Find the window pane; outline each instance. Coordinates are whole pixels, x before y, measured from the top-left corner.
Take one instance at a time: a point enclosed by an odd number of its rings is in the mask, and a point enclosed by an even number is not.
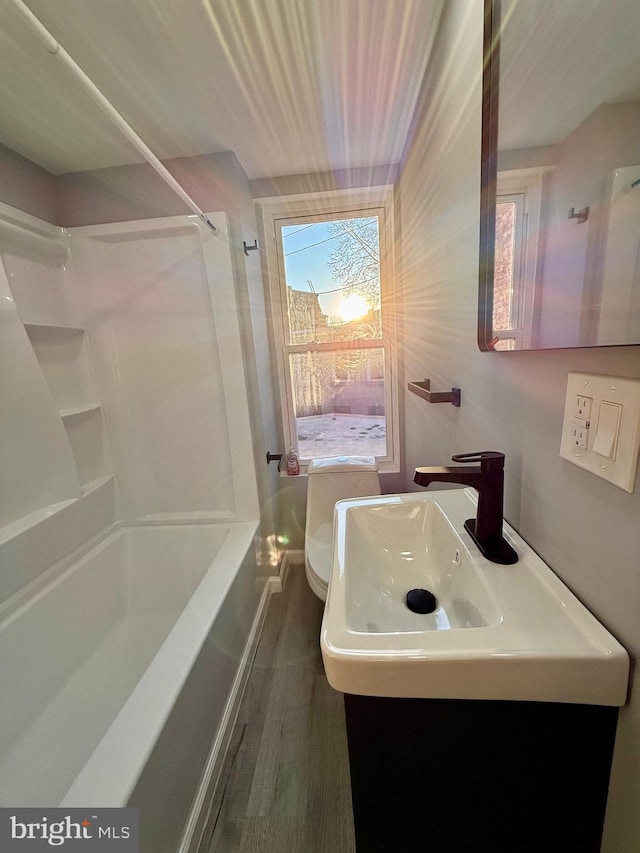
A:
[[[293,353],[289,355],[299,455],[301,459],[347,454],[362,454],[383,457],[387,454],[384,383],[384,349],[361,349],[330,352]]]
[[[281,231],[284,258],[288,316],[287,343],[327,342],[368,338],[377,339],[382,337],[380,281],[379,217],[373,216],[283,226]]]
[[[499,331],[513,328],[512,316],[513,298],[513,282],[516,232],[516,204],[512,202],[498,202],[496,206],[496,227],[494,273],[493,329]]]

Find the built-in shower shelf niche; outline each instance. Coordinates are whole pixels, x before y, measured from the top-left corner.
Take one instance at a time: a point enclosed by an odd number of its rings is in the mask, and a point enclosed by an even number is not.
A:
[[[98,481],[109,473],[110,463],[106,442],[104,422],[101,407],[95,400],[97,391],[92,374],[89,346],[83,327],[60,324],[25,322],[24,325],[46,381],[66,430],[68,440],[72,450],[81,489]]]
[[[94,386],[90,368],[90,357],[84,329],[74,326],[33,323],[24,323],[26,330],[50,391],[59,411],[73,410],[92,404],[95,397]]]
[[[30,322],[35,324],[72,327],[82,325],[80,308],[71,280],[72,268],[69,263],[54,265],[44,260],[32,259],[16,256],[4,251],[3,259],[15,302],[23,322]]]
[[[60,415],[64,422],[68,423],[75,419],[93,414],[101,409],[100,404],[90,404],[69,409],[61,410]]]
[[[84,334],[84,329],[79,326],[74,326],[63,324],[58,324],[35,322],[24,322],[24,326],[31,338],[38,337],[45,339],[47,338],[55,340]]]
[[[94,482],[108,474],[108,464],[109,460],[102,412],[100,406],[87,406],[69,410],[64,410],[60,412],[75,461],[81,488],[90,483]]]
[[[76,503],[78,499],[70,499],[43,507],[21,517],[15,521],[0,528],[0,547],[11,540],[16,538],[50,518],[57,515],[70,506]]]
[[[68,555],[80,548],[87,547],[114,524],[115,482],[113,475],[107,474],[81,486],[80,497],[51,504],[36,510],[0,528],[0,621],[34,596],[66,568]]]
[[[83,497],[87,497],[99,491],[108,484],[112,484],[114,480],[114,475],[110,474],[106,474],[84,484],[81,489]]]

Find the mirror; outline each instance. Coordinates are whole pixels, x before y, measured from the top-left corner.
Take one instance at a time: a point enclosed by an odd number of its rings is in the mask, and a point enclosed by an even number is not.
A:
[[[519,350],[640,344],[640,2],[632,0],[485,0],[480,271],[478,339],[481,350]]]

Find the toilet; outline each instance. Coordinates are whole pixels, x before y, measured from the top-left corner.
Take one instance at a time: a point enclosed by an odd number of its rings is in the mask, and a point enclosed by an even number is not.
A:
[[[308,466],[308,482],[305,539],[305,571],[311,589],[321,600],[326,601],[332,554],[333,520],[334,505],[337,501],[351,498],[381,494],[377,463],[373,456],[340,456],[312,460]]]

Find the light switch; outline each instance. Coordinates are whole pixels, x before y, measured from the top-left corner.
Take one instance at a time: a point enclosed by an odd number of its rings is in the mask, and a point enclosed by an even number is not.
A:
[[[615,455],[619,428],[622,412],[622,405],[605,401],[601,401],[598,416],[598,421],[592,451],[610,459],[615,459]]]
[[[593,475],[601,478],[629,492],[634,492],[640,452],[640,379],[633,378],[571,372],[568,376],[560,452],[561,457]]]

